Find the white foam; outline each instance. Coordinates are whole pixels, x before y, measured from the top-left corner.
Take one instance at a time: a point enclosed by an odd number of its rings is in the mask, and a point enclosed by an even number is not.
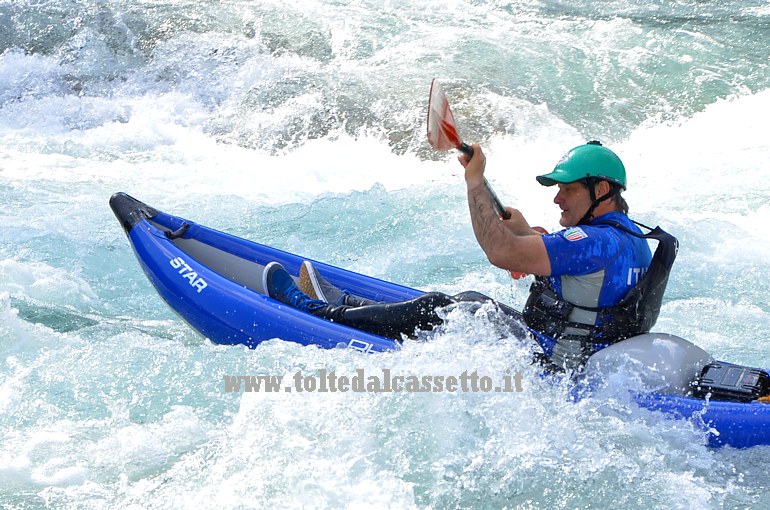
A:
[[[693,116],[678,123],[660,124],[639,128],[619,149],[629,170],[630,194],[637,188],[644,208],[685,211],[692,217],[715,217],[722,219],[733,212],[744,217],[755,215],[758,204],[749,202],[752,195],[765,196],[770,192],[770,184],[765,177],[765,161],[770,145],[765,133],[770,132],[770,120],[763,113],[770,105],[770,89],[755,94],[739,96],[728,100],[719,100]]]

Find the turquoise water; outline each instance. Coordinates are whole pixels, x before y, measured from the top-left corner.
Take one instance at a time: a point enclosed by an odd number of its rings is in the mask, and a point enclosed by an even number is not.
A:
[[[515,282],[487,263],[470,230],[461,169],[452,155],[435,153],[425,141],[425,115],[431,78],[442,80],[464,140],[483,144],[488,156],[488,177],[504,202],[522,210],[531,223],[554,229],[558,218],[551,191],[538,186],[533,176],[551,168],[565,150],[592,137],[602,139],[621,155],[629,171],[628,201],[635,220],[662,226],[680,238],[681,248],[656,330],[686,337],[723,360],[770,367],[769,249],[764,234],[770,215],[767,162],[770,151],[770,9],[766,2],[482,1],[321,2],[0,0],[0,459],[0,502],[6,508],[719,508],[767,507],[767,448],[708,450],[703,434],[686,421],[670,421],[614,401],[567,403],[567,387],[540,379],[529,364],[529,346],[513,338],[503,338],[483,317],[452,313],[445,331],[427,343],[411,343],[402,352],[373,356],[303,347],[275,340],[252,350],[212,345],[175,317],[149,285],[107,203],[112,192],[125,191],[154,206],[238,235],[420,289],[454,292],[475,289],[520,308],[529,282]],[[523,392],[509,394],[225,393],[223,375],[378,372],[384,368],[406,375],[523,374]]]

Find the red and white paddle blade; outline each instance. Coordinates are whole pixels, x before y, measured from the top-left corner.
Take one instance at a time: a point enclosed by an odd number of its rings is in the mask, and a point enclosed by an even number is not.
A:
[[[437,80],[433,79],[431,85],[428,108],[427,123],[427,135],[430,145],[438,150],[445,151],[456,148],[463,143],[457,132],[454,119],[446,96],[441,86]]]

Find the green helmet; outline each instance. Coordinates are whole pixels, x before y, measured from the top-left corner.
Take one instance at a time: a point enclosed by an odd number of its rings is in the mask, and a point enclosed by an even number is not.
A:
[[[620,185],[625,191],[626,187],[626,173],[624,165],[618,156],[611,150],[603,146],[597,141],[591,141],[572,149],[559,161],[552,172],[536,177],[537,181],[544,186],[552,186],[558,183],[569,183],[588,178],[594,178],[608,181]]]

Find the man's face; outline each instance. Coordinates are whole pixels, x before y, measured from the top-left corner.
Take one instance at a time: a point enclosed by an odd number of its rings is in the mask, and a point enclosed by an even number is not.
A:
[[[560,225],[564,227],[576,226],[588,210],[591,204],[590,194],[586,186],[579,182],[574,182],[565,184],[558,183],[559,190],[554,199],[554,203],[558,205],[561,210]]]

